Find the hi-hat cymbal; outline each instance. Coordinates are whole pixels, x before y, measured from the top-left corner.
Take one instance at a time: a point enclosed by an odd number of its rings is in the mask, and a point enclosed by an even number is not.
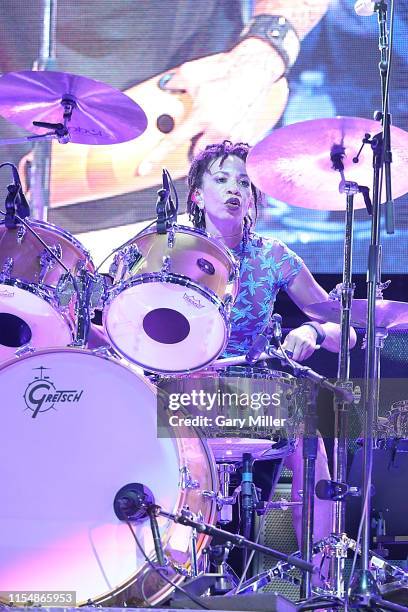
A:
[[[396,328],[400,330],[408,329],[408,303],[388,300],[378,299],[376,302],[376,327],[379,329],[385,329]],[[310,317],[325,322],[329,321],[336,323],[340,323],[341,317],[341,305],[339,301],[335,300],[326,300],[328,301],[312,304],[304,308],[304,312]],[[351,325],[356,327],[367,328],[367,299],[353,299],[351,307]]]
[[[73,74],[50,71],[23,71],[7,73],[0,78],[0,115],[12,122],[32,132],[39,134],[44,133],[44,128],[33,126],[33,121],[52,123],[63,123],[63,107],[61,103],[64,97],[74,101],[75,107],[72,113],[72,117],[67,126],[73,143],[97,145],[107,145],[128,141],[141,135],[147,127],[147,118],[141,107],[125,94],[101,82]]]
[[[340,173],[333,169],[330,154],[335,145],[343,146],[345,154],[343,159],[345,179],[370,188],[371,195],[373,178],[373,156],[370,144],[364,146],[357,164],[352,163],[360,148],[365,134],[374,135],[381,132],[381,123],[372,120],[349,117],[337,117],[306,121],[282,127],[255,145],[249,153],[247,161],[247,170],[252,182],[262,191],[276,199],[291,205],[318,210],[344,210],[346,206],[346,195],[339,193]],[[393,159],[392,167],[392,180],[393,198],[398,197],[408,192],[408,174],[406,170],[408,159],[408,132],[392,126],[391,131],[391,139]],[[363,194],[357,194],[354,200],[354,208],[364,208]]]

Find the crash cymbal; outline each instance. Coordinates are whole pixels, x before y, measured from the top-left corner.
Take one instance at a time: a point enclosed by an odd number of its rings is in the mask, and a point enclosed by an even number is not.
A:
[[[248,156],[247,162],[247,170],[252,182],[262,191],[276,199],[291,205],[318,210],[346,210],[346,196],[339,193],[340,173],[333,169],[330,154],[335,145],[343,146],[345,153],[343,160],[345,179],[370,188],[371,195],[373,182],[372,153],[370,145],[365,145],[357,164],[353,163],[353,159],[357,154],[366,133],[373,136],[381,131],[381,124],[372,120],[349,117],[330,118],[311,120],[285,126],[275,131],[253,147]],[[392,180],[393,198],[398,197],[408,192],[408,174],[406,170],[408,159],[408,132],[392,126],[391,137],[393,158],[392,169]],[[354,199],[354,208],[361,208],[365,206],[362,195],[358,193]]]
[[[46,133],[44,127],[33,126],[33,121],[52,123],[63,123],[64,110],[61,101],[68,98],[74,102],[72,117],[67,126],[73,143],[97,145],[105,145],[123,142],[136,138],[142,134],[147,126],[147,119],[143,110],[125,94],[101,82],[80,76],[67,73],[50,71],[20,71],[3,75],[0,79],[0,115],[12,122],[36,134]]]
[[[378,299],[376,302],[376,327],[384,329],[396,328],[400,330],[408,329],[408,303],[388,300]],[[331,322],[340,323],[341,315],[341,305],[339,301],[335,300],[328,300],[328,301],[312,304],[304,308],[304,312],[313,319],[317,319],[323,322]],[[367,324],[367,299],[353,299],[351,309],[351,325],[357,327],[366,328]]]

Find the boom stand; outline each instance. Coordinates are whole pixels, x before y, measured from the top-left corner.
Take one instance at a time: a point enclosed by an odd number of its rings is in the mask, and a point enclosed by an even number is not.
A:
[[[349,589],[349,601],[352,606],[380,607],[384,609],[395,609],[390,603],[380,599],[378,587],[369,569],[369,552],[370,530],[371,500],[370,496],[373,455],[374,418],[377,413],[378,390],[378,367],[377,360],[379,353],[376,349],[376,327],[375,312],[377,292],[377,284],[381,276],[380,213],[381,183],[380,176],[385,162],[387,196],[391,194],[390,167],[391,156],[390,145],[390,122],[387,85],[388,79],[384,76],[388,70],[387,35],[386,17],[387,11],[386,2],[379,2],[375,4],[379,22],[381,61],[379,65],[382,79],[382,98],[383,102],[382,117],[383,132],[373,137],[370,141],[373,152],[374,179],[373,184],[373,210],[371,236],[368,260],[368,276],[367,341],[365,359],[364,386],[364,411],[362,502],[362,520],[361,567]]]

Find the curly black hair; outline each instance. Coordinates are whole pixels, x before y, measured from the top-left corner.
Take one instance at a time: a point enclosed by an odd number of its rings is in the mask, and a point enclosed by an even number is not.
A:
[[[205,216],[194,201],[193,195],[196,189],[201,187],[203,176],[212,161],[221,157],[221,164],[228,156],[233,155],[239,158],[245,162],[250,149],[249,145],[245,143],[233,143],[227,139],[220,143],[209,145],[193,159],[188,176],[188,183],[189,191],[187,199],[187,210],[190,220],[194,226],[201,229],[205,229]],[[251,185],[255,210],[255,218],[254,222],[248,213],[244,221],[248,231],[256,220],[257,214],[257,204],[260,200],[261,196],[261,192],[252,184]]]

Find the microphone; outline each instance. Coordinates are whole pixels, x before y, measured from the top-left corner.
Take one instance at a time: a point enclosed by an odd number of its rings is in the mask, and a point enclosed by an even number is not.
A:
[[[12,171],[14,183],[17,188],[16,203],[17,209],[17,213],[20,218],[27,218],[30,214],[30,208],[25,196],[23,192],[21,181],[18,171],[17,167],[13,164],[11,164]]]
[[[167,171],[164,167],[162,170],[162,186],[166,193],[166,195],[167,199],[170,195],[170,187],[169,180],[167,175]]]
[[[249,539],[251,530],[253,507],[253,470],[252,457],[251,453],[243,453],[243,461],[241,485],[242,515],[243,534],[245,538]]]
[[[7,166],[11,166],[13,177],[13,184],[7,186],[7,190],[8,192],[5,203],[6,210],[5,221],[5,225],[7,229],[15,229],[17,225],[16,213],[21,219],[30,216],[30,208],[23,192],[21,182],[18,171],[15,165],[10,162],[4,162],[0,167]]]
[[[272,332],[273,338],[279,342],[281,342],[280,341],[282,337],[282,330],[281,326],[282,322],[282,318],[280,314],[276,313],[272,315]]]
[[[372,16],[375,12],[376,2],[371,0],[357,0],[357,1],[354,6],[355,13],[359,16]]]
[[[360,496],[360,489],[354,486],[350,486],[344,483],[324,479],[318,481],[315,487],[315,492],[317,497],[322,500],[339,501],[343,500],[347,496]]]
[[[164,168],[162,171],[162,188],[157,191],[158,197],[156,204],[156,216],[157,214],[156,230],[158,234],[166,234],[167,230],[167,208],[168,200],[170,193],[168,179]]]
[[[16,185],[7,185],[7,191],[8,191],[5,202],[6,215],[5,216],[5,225],[7,229],[15,229],[17,226],[16,211],[17,189]]]
[[[245,357],[246,361],[249,365],[253,365],[258,361],[260,356],[265,350],[271,337],[278,338],[280,339],[281,335],[281,331],[280,327],[282,318],[278,313],[274,313],[266,325],[262,328],[261,332],[257,335]]]
[[[156,516],[159,508],[155,503],[153,492],[147,486],[140,483],[129,483],[121,488],[115,496],[113,505],[115,514],[119,520],[129,522],[140,522],[149,517],[156,557],[160,567],[164,567],[166,563]]]
[[[119,520],[123,521],[142,522],[148,515],[148,510],[149,506],[154,505],[154,497],[152,491],[147,487],[140,483],[130,483],[125,485],[116,493],[113,505],[115,514]]]
[[[171,190],[169,178],[169,173],[167,169],[163,168],[162,173],[162,180],[163,188],[166,192],[166,201],[169,211],[167,217],[169,222],[177,221],[176,208],[172,199],[171,194]]]

